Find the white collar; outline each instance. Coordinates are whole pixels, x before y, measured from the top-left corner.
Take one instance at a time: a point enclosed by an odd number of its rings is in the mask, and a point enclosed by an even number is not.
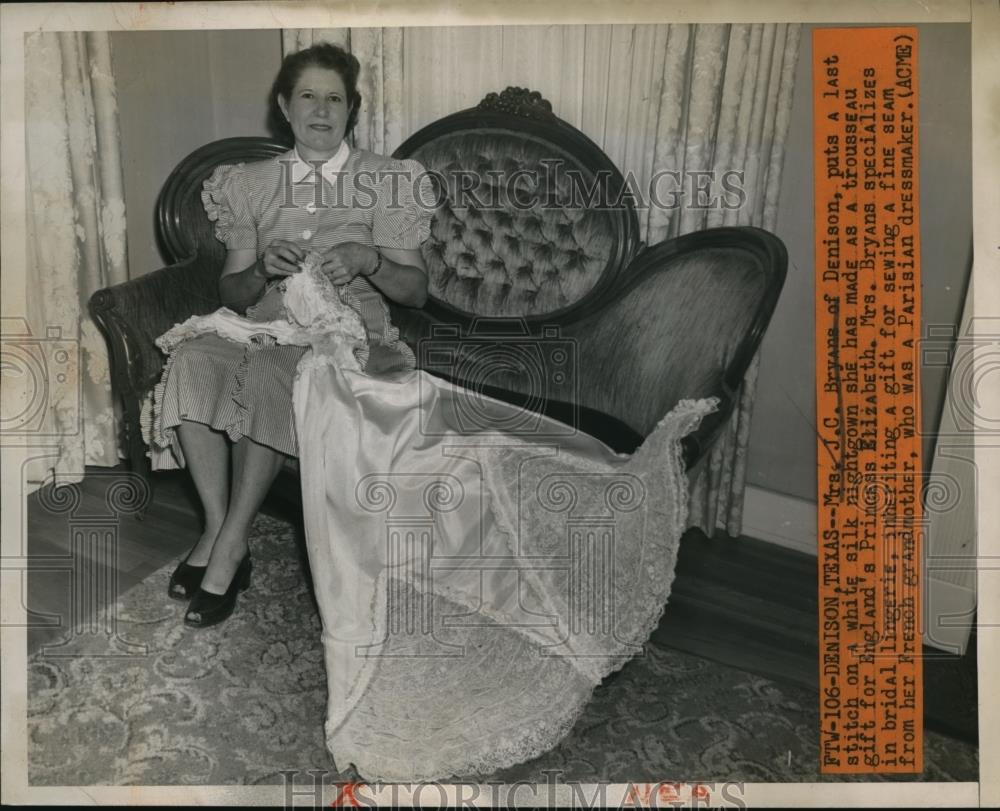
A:
[[[338,174],[342,169],[351,153],[345,138],[341,143],[337,152],[323,163],[321,167],[321,175],[332,185],[336,184]],[[291,174],[293,182],[300,183],[311,177],[314,170],[314,165],[302,158],[295,147],[292,151],[292,161]]]

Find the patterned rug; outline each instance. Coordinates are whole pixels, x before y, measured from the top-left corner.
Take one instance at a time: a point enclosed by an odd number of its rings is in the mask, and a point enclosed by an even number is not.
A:
[[[293,525],[262,514],[255,523],[250,545],[255,559],[254,582],[231,618],[220,626],[202,631],[187,630],[181,622],[185,604],[167,599],[166,588],[172,564],[125,593],[97,622],[28,658],[28,777],[31,785],[210,785],[282,783],[281,770],[336,770],[323,742],[326,693],[319,621]],[[773,782],[899,780],[961,781],[978,780],[977,747],[931,732],[925,732],[925,770],[922,776],[831,778],[818,775],[817,696],[807,689],[776,682],[650,643],[643,654],[602,684],[569,736],[544,756],[478,780],[546,782],[545,771],[557,770],[560,781],[614,782],[672,780]]]

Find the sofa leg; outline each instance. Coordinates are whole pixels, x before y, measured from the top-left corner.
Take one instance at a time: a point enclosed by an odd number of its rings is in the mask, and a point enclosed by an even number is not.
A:
[[[142,438],[139,416],[140,410],[138,401],[133,397],[124,397],[124,426],[129,468],[132,473],[139,476],[144,484],[147,496],[141,508],[133,514],[138,521],[143,519],[153,496],[153,481],[151,473],[151,464],[146,452],[146,446]]]

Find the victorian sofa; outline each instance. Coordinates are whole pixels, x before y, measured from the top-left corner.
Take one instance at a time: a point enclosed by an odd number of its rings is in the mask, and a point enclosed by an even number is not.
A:
[[[778,237],[752,226],[709,229],[648,246],[639,242],[638,217],[619,170],[592,140],[556,116],[540,94],[511,87],[487,96],[480,104],[432,123],[405,141],[393,155],[418,159],[435,177],[438,199],[431,235],[422,248],[429,273],[429,300],[422,310],[393,306],[393,318],[422,368],[478,391],[524,405],[526,415],[541,411],[600,438],[619,451],[632,451],[679,399],[716,396],[721,405],[683,445],[689,469],[704,455],[737,404],[740,386],[774,310],[786,274],[786,251]],[[88,308],[108,341],[114,393],[122,401],[124,440],[132,470],[150,476],[139,420],[142,402],[159,378],[165,360],[153,340],[177,322],[221,307],[217,283],[225,254],[200,203],[202,183],[218,165],[263,159],[289,149],[289,144],[246,136],[213,142],[186,157],[166,180],[155,209],[158,239],[169,266],[93,294]],[[464,194],[462,185],[502,192],[494,197]]]

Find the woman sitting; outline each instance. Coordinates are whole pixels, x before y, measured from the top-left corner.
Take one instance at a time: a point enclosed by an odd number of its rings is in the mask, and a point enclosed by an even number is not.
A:
[[[220,281],[222,303],[254,320],[267,321],[281,316],[281,279],[297,272],[308,249],[324,254],[323,271],[334,285],[346,287],[348,300],[361,316],[369,339],[364,364],[371,370],[413,369],[415,358],[392,325],[383,295],[403,305],[423,306],[428,285],[419,246],[428,234],[434,196],[425,174],[419,201],[413,195],[423,168],[414,161],[397,161],[349,147],[345,138],[358,120],[358,60],[338,48],[323,44],[285,59],[271,92],[295,138],[295,148],[277,158],[235,167],[220,167],[207,183],[203,199],[218,236],[228,249]],[[172,361],[160,399],[159,425],[177,460],[189,468],[204,509],[205,527],[200,539],[174,573],[169,585],[170,596],[191,601],[184,623],[202,628],[223,621],[232,612],[238,589],[248,586],[251,567],[247,539],[252,521],[285,459],[298,455],[292,408],[292,377],[305,348],[264,343],[246,346],[209,334],[183,344]],[[363,181],[371,191],[368,208],[346,206]]]
[[[206,184],[205,204],[228,251],[220,286],[228,309],[190,319],[158,339],[170,355],[156,398],[154,462],[188,464],[205,506],[206,531],[171,580],[171,595],[191,598],[184,622],[200,628],[227,618],[250,573],[247,538],[252,519],[285,457],[298,455],[307,546],[320,616],[328,686],[326,745],[342,767],[352,763],[365,779],[412,781],[485,774],[544,753],[569,732],[601,680],[637,654],[660,618],[670,590],[687,501],[680,442],[715,405],[709,401],[681,401],[630,457],[542,415],[527,423],[518,407],[472,394],[479,425],[466,425],[469,391],[415,368],[414,357],[389,320],[386,297],[411,307],[424,304],[428,283],[419,246],[428,238],[434,189],[416,161],[395,161],[348,147],[344,140],[358,113],[357,60],[337,48],[322,44],[287,57],[275,84],[276,98],[295,136],[295,148],[277,159],[219,169]]]

